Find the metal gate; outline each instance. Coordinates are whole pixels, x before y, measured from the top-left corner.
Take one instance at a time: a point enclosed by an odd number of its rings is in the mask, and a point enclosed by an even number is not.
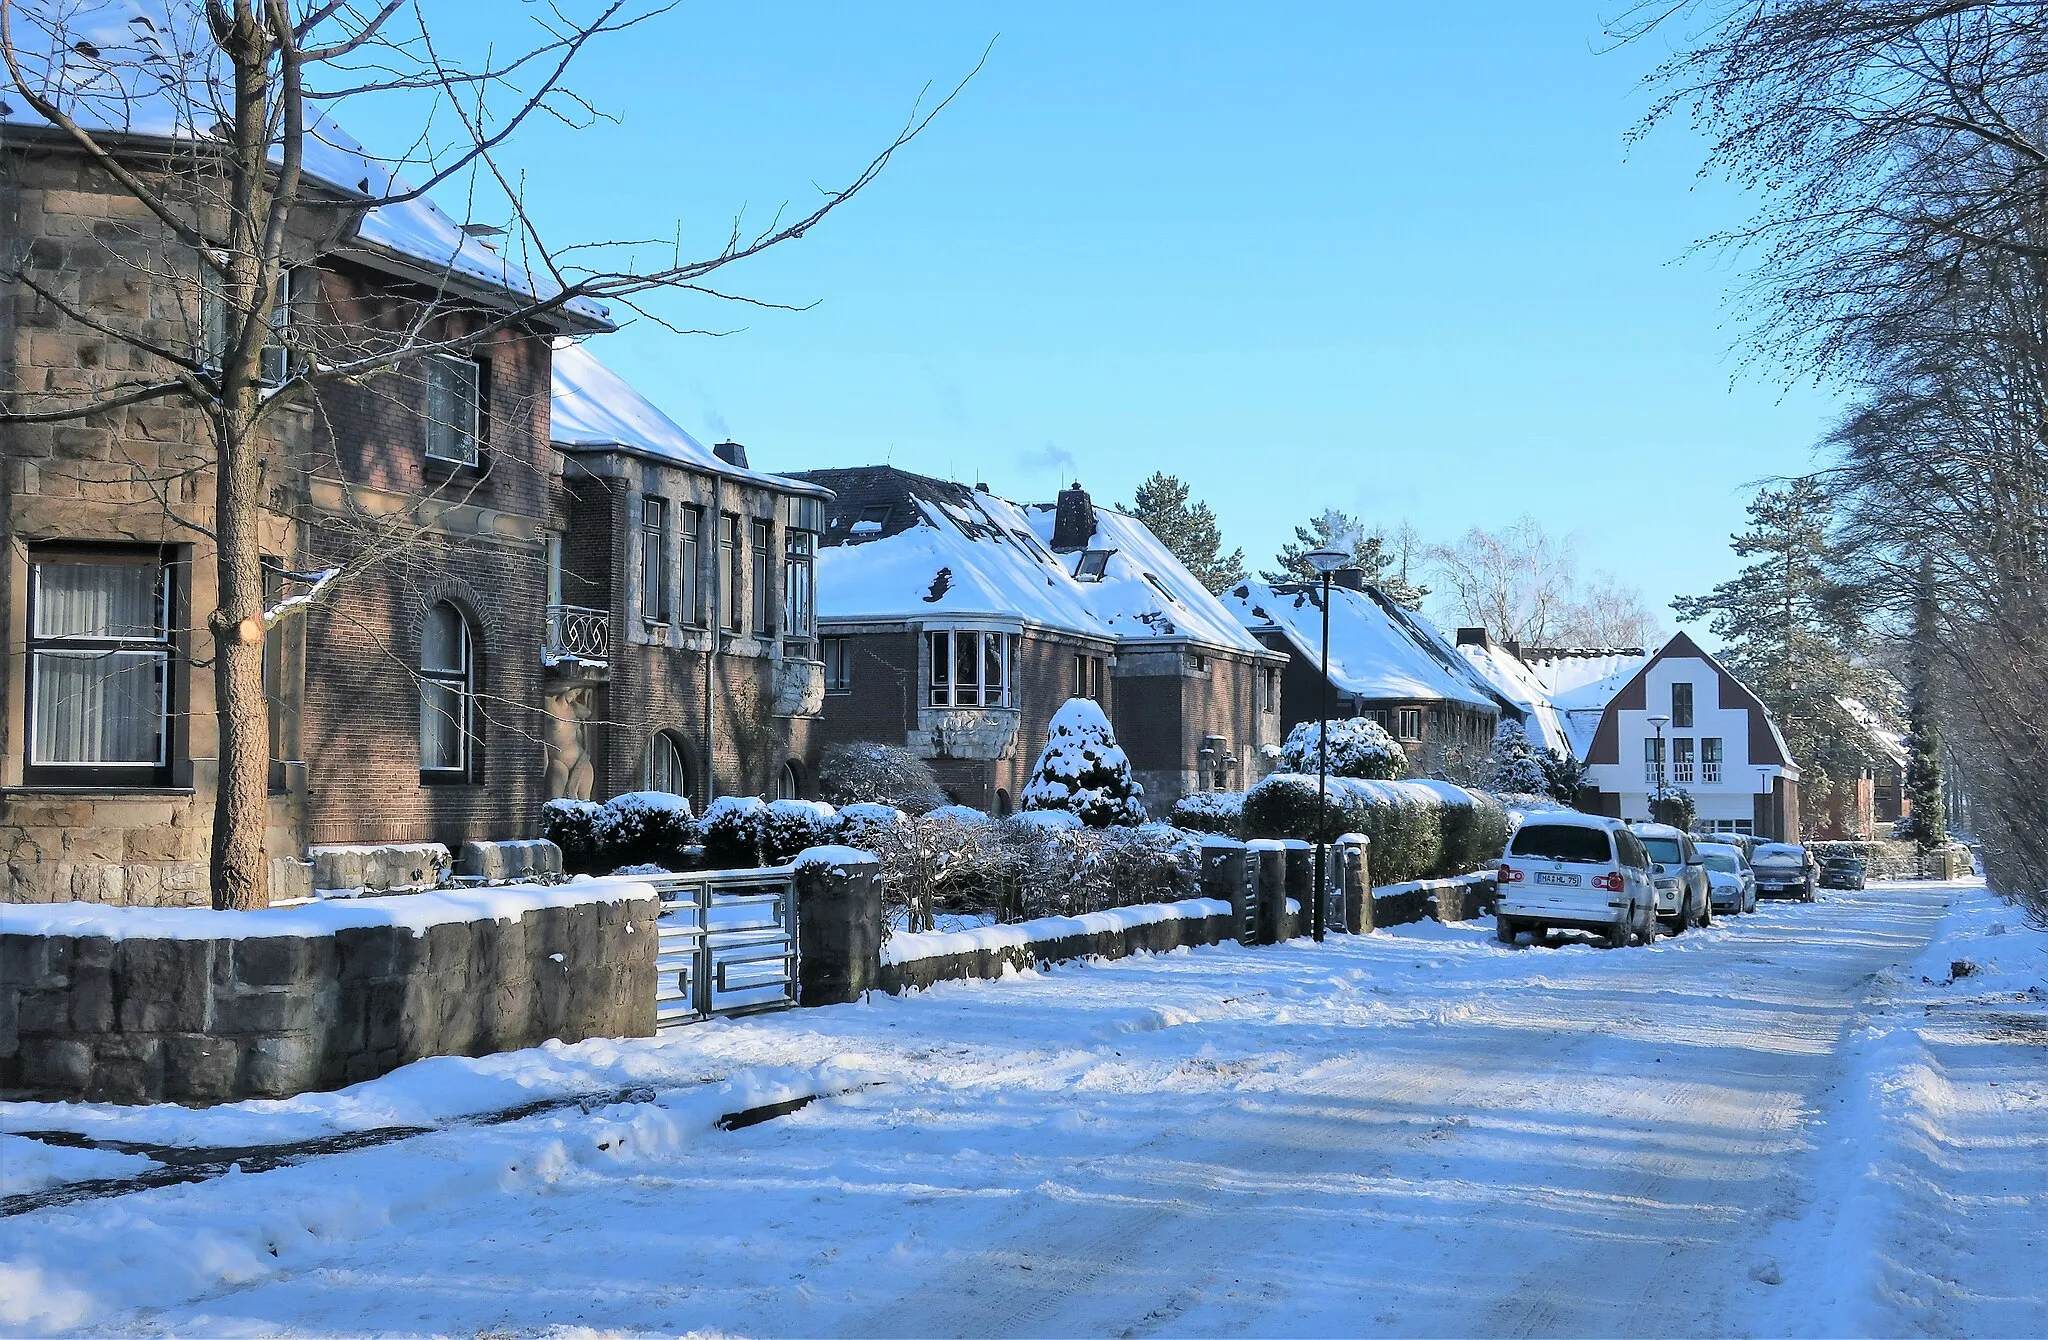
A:
[[[656,1030],[683,1026],[716,1015],[736,1015],[786,1008],[797,1003],[797,947],[793,872],[786,868],[654,876],[647,880],[659,894]]]

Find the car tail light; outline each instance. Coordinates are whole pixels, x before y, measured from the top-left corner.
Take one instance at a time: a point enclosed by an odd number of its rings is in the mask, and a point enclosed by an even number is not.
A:
[[[1624,887],[1623,876],[1618,872],[1609,872],[1595,877],[1591,880],[1591,886],[1602,891],[1615,892],[1621,892]]]
[[[1497,879],[1497,884],[1504,884],[1523,881],[1523,873],[1507,864],[1503,863],[1499,868]]]

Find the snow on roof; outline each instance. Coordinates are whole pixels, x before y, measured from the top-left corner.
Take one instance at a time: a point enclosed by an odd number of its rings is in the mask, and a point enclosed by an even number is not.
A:
[[[820,494],[826,491],[808,482],[730,465],[700,443],[637,390],[597,360],[581,342],[558,337],[552,359],[550,440],[559,447],[572,450],[622,449],[705,473],[758,483],[785,491]]]
[[[1877,747],[1897,766],[1903,767],[1908,763],[1909,755],[1905,736],[1889,727],[1880,714],[1861,700],[1851,697],[1838,697],[1837,702],[1863,729]]]
[[[1420,616],[1404,620],[1368,593],[1333,586],[1330,625],[1331,684],[1347,695],[1367,699],[1437,699],[1497,709],[1495,696],[1454,650],[1446,657],[1419,633]],[[1254,631],[1272,628],[1283,634],[1299,654],[1314,662],[1320,659],[1321,616],[1318,589],[1304,585],[1273,586],[1252,580],[1226,591],[1222,602],[1244,626]]]
[[[1524,714],[1525,728],[1538,748],[1569,753],[1574,752],[1562,718],[1544,687],[1525,663],[1504,646],[1489,641],[1485,644],[1463,644],[1457,648],[1491,686]]]
[[[1082,580],[1075,576],[1086,551],[1052,556],[1103,624],[1124,639],[1184,640],[1206,646],[1255,653],[1266,650],[1138,518],[1097,505],[1093,510],[1097,529],[1088,544],[1088,551],[1110,551],[1099,579]],[[1049,553],[1056,520],[1056,506],[1038,503],[1025,509],[1031,525]]]
[[[1595,649],[1568,652],[1525,652],[1524,660],[1537,682],[1562,706],[1569,695],[1578,704],[1579,690],[1587,689],[1596,694],[1601,690],[1595,686],[1613,684],[1597,705],[1602,706],[1650,659],[1645,651],[1633,649]]]
[[[172,15],[161,0],[79,0],[56,13],[16,10],[12,32],[23,75],[38,95],[50,100],[88,133],[119,134],[192,142],[212,137],[214,125],[228,118],[218,51],[203,27],[203,10],[196,5]],[[426,195],[371,208],[361,220],[355,240],[375,256],[380,253],[424,268],[426,282],[448,278],[468,280],[524,298],[546,298],[561,291],[552,280],[539,279],[480,239],[470,236]],[[308,104],[302,168],[309,177],[347,194],[377,201],[412,189],[318,107]],[[0,123],[47,128],[50,124],[26,105],[9,81],[0,82]],[[578,298],[565,306],[584,326],[611,328],[609,309],[600,302]]]
[[[1045,547],[1020,509],[1003,498],[965,486],[883,466],[801,472],[796,476],[834,491],[824,542],[817,557],[818,606],[822,622],[846,622],[967,617],[1019,622],[1107,640],[1116,636],[1095,613],[1057,559]]]

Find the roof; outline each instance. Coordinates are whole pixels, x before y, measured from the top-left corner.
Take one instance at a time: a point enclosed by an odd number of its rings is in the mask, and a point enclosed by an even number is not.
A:
[[[570,451],[618,450],[711,475],[732,478],[790,492],[825,495],[826,490],[812,483],[730,465],[691,436],[648,399],[604,365],[579,341],[556,339],[552,358],[550,439],[556,447]]]
[[[883,466],[796,471],[792,477],[829,488],[833,493],[817,562],[818,604],[821,622],[929,620],[942,617],[991,618],[1109,640],[1116,636],[1097,616],[1057,558],[1042,543],[1023,511],[1003,498],[967,486]]]
[[[1361,699],[1442,700],[1497,710],[1501,702],[1492,688],[1427,621],[1373,592],[1332,586],[1330,616],[1330,683],[1342,693]],[[1317,663],[1321,656],[1321,588],[1308,584],[1271,585],[1250,580],[1226,592],[1222,602],[1248,630],[1277,632],[1306,660]]]
[[[23,75],[84,130],[105,135],[192,142],[211,137],[211,127],[226,115],[212,38],[201,30],[203,7],[177,7],[175,14],[160,0],[76,0],[56,15],[17,5],[13,33]],[[554,296],[562,286],[534,274],[464,230],[426,196],[369,208],[345,252],[367,264],[398,268],[416,279],[482,286],[524,300]],[[374,202],[411,189],[315,104],[309,102],[303,153],[304,174],[347,197]],[[0,84],[0,123],[55,133],[55,128],[27,106],[8,83]],[[603,303],[579,298],[564,306],[563,325],[594,331],[613,327]]]
[[[1892,729],[1881,714],[1859,699],[1842,696],[1836,700],[1844,710],[1865,732],[1882,754],[1898,767],[1905,767],[1910,759],[1905,735]]]
[[[1521,828],[1549,825],[1595,828],[1611,832],[1628,827],[1623,821],[1617,818],[1559,809],[1539,811],[1530,815]]]
[[[1125,640],[1187,641],[1198,645],[1266,655],[1266,649],[1137,517],[1097,505],[1093,508],[1096,528],[1087,550],[1109,552],[1099,580],[1074,580],[1083,598],[1105,626]],[[1056,505],[1036,503],[1025,510],[1035,532],[1050,550],[1056,518]],[[1073,579],[1086,551],[1054,556],[1065,574]]]
[[[1563,718],[1552,702],[1547,691],[1526,664],[1506,647],[1489,640],[1482,644],[1464,643],[1456,648],[1490,686],[1523,714],[1526,730],[1537,747],[1569,754],[1575,752]]]
[[[1724,708],[1738,704],[1750,714],[1748,756],[1752,765],[1781,766],[1789,778],[1798,776],[1798,767],[1781,732],[1759,697],[1683,631],[1675,634],[1612,692],[1607,692],[1607,680],[1576,690],[1577,700],[1603,696],[1596,729],[1580,757],[1590,763],[1619,763],[1617,734],[1611,709],[1643,710],[1648,669],[1667,658],[1700,659],[1718,674],[1718,700]],[[1576,732],[1591,703],[1575,701],[1575,695],[1558,695],[1558,707],[1566,710],[1568,726]]]

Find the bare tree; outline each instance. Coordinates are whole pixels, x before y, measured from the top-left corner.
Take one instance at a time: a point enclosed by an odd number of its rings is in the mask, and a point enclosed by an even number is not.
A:
[[[1549,644],[1559,627],[1575,576],[1569,544],[1552,536],[1535,517],[1527,514],[1503,530],[1491,531],[1475,526],[1455,543],[1436,546],[1430,556],[1438,594],[1461,621],[1488,628],[1496,636],[1528,644]]]
[[[731,232],[694,259],[679,242],[580,241],[562,246],[542,237],[506,146],[523,126],[544,117],[584,127],[598,114],[565,83],[570,64],[593,41],[641,26],[664,8],[629,10],[618,0],[573,17],[568,1],[540,8],[526,48],[464,65],[447,56],[423,7],[404,0],[162,0],[146,11],[101,0],[0,0],[0,48],[9,80],[0,92],[139,206],[140,221],[111,249],[142,286],[174,296],[175,315],[108,312],[36,263],[32,238],[0,252],[0,274],[36,303],[122,350],[107,366],[51,386],[17,385],[0,405],[0,424],[63,424],[169,405],[203,418],[205,439],[172,466],[137,472],[168,513],[214,548],[216,603],[203,613],[218,716],[219,767],[211,862],[214,905],[243,909],[268,902],[264,841],[269,740],[261,655],[266,632],[408,550],[462,497],[439,495],[395,516],[353,506],[346,486],[337,512],[352,541],[342,562],[266,594],[261,534],[265,502],[285,471],[304,479],[312,466],[275,451],[280,416],[336,387],[373,387],[416,376],[434,355],[468,355],[516,332],[602,327],[620,309],[670,324],[649,302],[676,293],[751,303],[715,284],[720,271],[801,236],[868,185],[960,90],[921,110],[859,172],[803,210]],[[424,226],[429,246],[446,241],[408,292],[368,311],[324,311],[322,321],[295,320],[288,275],[354,238],[371,219]],[[336,111],[378,97],[405,100],[422,111],[420,140],[393,158],[360,149],[335,122]],[[456,220],[421,213],[429,191],[466,197]],[[194,491],[213,499],[203,513],[172,505]]]

